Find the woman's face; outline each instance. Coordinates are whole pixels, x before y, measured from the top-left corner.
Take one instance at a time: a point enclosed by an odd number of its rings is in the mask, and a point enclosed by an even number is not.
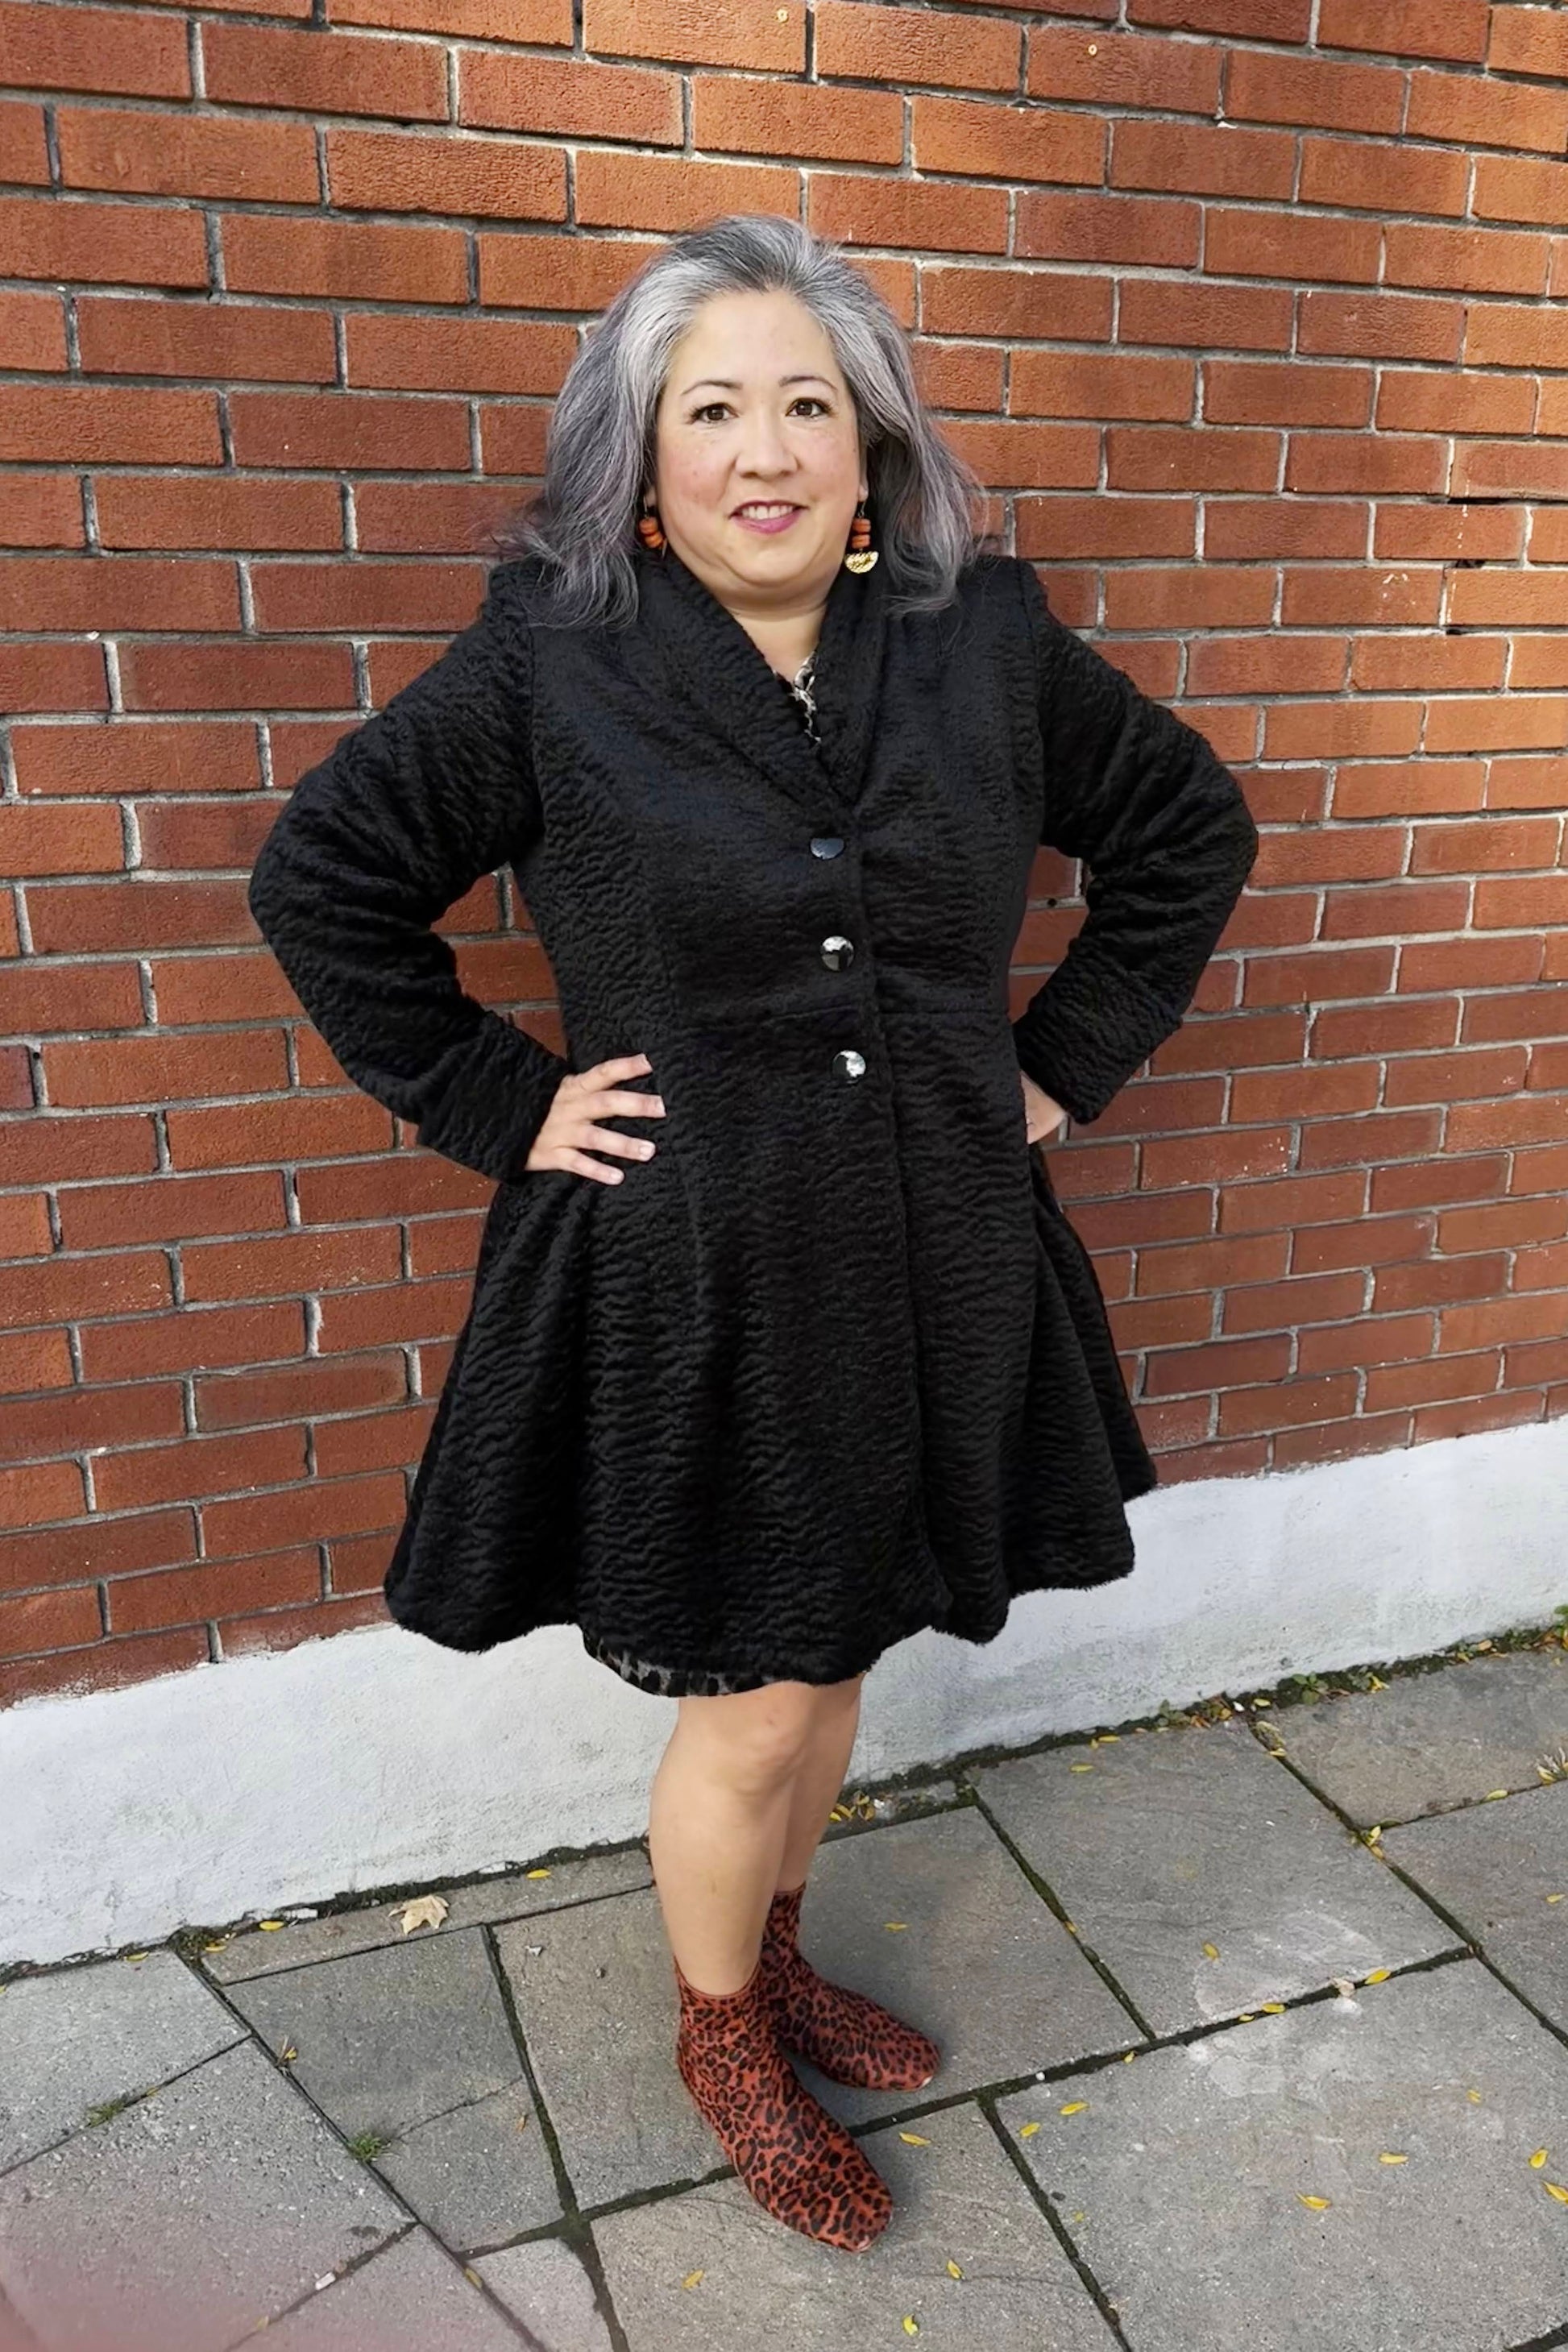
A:
[[[702,306],[674,352],[657,414],[653,494],[662,529],[675,552],[721,601],[741,610],[785,612],[823,601],[845,553],[857,501],[866,494],[856,413],[829,339],[810,310],[793,293],[745,291],[715,296]],[[748,520],[742,509],[757,505],[789,509],[783,522]]]

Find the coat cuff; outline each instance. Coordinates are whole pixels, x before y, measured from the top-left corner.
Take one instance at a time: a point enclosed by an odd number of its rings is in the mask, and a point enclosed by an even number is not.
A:
[[[1068,1111],[1077,1125],[1093,1122],[1163,1042],[1181,1028],[1184,1010],[1168,1006],[1128,969],[1080,950],[1076,937],[1060,962],[1011,1024],[1017,1060],[1024,1072]]]

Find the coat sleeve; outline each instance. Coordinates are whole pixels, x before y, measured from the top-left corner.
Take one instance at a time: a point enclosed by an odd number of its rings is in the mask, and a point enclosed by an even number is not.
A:
[[[542,822],[527,746],[532,637],[505,565],[492,572],[481,613],[437,661],[300,778],[258,852],[247,887],[250,911],[309,1017],[353,1082],[397,1116],[416,1125],[419,1142],[497,1181],[517,1178],[568,1063],[460,988],[452,947],[430,927],[472,884],[525,849]]]
[[[1238,782],[1198,731],[1136,688],[1122,672],[1054,616],[1032,563],[1020,560],[1020,583],[1034,645],[1038,713],[1046,756],[1046,799],[1041,840],[1086,864],[1086,918],[1059,963],[1012,1024],[1019,1066],[1080,1123],[1093,1121],[1157,1046],[1179,1028],[1257,856],[1259,835]]]

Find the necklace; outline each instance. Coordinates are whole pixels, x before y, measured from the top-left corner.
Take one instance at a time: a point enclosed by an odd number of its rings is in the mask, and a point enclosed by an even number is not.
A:
[[[814,743],[819,741],[816,727],[815,667],[816,655],[814,650],[800,665],[791,680],[781,672],[776,673],[802,709],[806,734]]]

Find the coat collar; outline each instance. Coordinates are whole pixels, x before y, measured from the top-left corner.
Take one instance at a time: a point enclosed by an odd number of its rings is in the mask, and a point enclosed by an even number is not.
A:
[[[736,749],[820,821],[825,809],[846,815],[853,809],[865,780],[879,705],[887,629],[886,577],[882,564],[861,575],[839,568],[828,593],[816,651],[815,687],[819,747],[812,744],[786,686],[734,614],[668,545],[659,554],[637,548],[640,614],[680,694],[695,704]]]

